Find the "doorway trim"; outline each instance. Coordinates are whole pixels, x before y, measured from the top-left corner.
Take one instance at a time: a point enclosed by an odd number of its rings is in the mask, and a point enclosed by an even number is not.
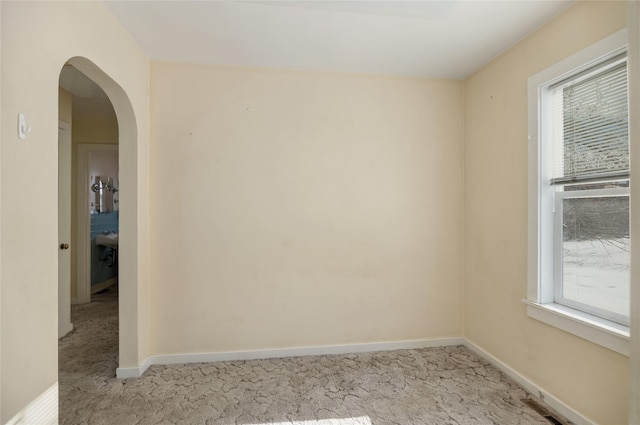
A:
[[[60,257],[61,253],[59,250],[58,255],[58,265],[59,269],[58,278],[58,338],[63,337],[73,330],[73,325],[70,318],[71,298],[70,290],[71,278],[71,256],[65,255],[69,262],[64,269],[67,270],[64,280],[60,278],[60,267],[62,267]],[[58,185],[58,207],[59,221],[60,217],[61,202],[63,198],[68,202],[67,207],[63,211],[68,211],[68,216],[61,218],[67,222],[69,234],[71,231],[71,183],[71,170],[67,170],[68,174],[64,181],[61,180],[60,167],[59,166]],[[65,143],[64,155],[69,164],[71,163],[71,151],[72,147],[71,132],[71,127],[69,123],[63,120],[58,120],[58,151],[59,153],[58,164],[60,164],[61,144]],[[67,243],[71,240],[60,240],[60,233],[58,243]],[[66,193],[66,196],[61,197],[62,187]],[[60,232],[60,220],[58,224]]]
[[[91,259],[90,226],[91,225],[87,184],[89,180],[89,153],[96,152],[114,151],[119,152],[119,144],[99,144],[79,143],[77,153],[78,153],[77,162],[77,207],[76,211],[77,223],[77,238],[76,242],[77,250],[77,273],[76,296],[77,303],[82,304],[91,302],[91,272],[90,263]]]

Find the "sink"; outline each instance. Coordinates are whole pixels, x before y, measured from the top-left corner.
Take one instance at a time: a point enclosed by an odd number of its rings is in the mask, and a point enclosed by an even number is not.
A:
[[[118,246],[118,234],[116,233],[114,234],[110,234],[106,235],[104,234],[100,234],[96,236],[96,245],[100,245],[115,248],[119,247]]]

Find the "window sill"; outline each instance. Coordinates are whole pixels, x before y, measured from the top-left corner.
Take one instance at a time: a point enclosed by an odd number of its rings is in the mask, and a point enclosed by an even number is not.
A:
[[[525,299],[523,301],[527,306],[528,316],[553,326],[624,355],[629,357],[629,328],[625,326],[576,310],[558,304],[552,303],[541,304]]]

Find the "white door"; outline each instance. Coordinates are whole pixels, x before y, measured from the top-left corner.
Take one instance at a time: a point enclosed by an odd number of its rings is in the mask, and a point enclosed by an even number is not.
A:
[[[59,338],[70,332],[73,328],[70,318],[70,303],[71,261],[70,247],[71,233],[71,133],[69,124],[63,121],[59,121],[58,156],[58,248],[59,255],[58,266],[58,285],[59,289],[58,300],[58,313],[59,321],[58,332]]]

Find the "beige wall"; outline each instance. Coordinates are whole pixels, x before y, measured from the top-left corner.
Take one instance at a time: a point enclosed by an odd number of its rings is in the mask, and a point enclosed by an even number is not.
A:
[[[57,177],[58,78],[64,63],[76,56],[88,58],[118,83],[119,87],[105,76],[101,79],[107,93],[116,97],[121,111],[132,108],[131,114],[122,114],[129,134],[135,126],[127,116],[136,115],[138,137],[128,139],[126,160],[121,165],[121,174],[130,184],[121,191],[121,207],[126,203],[130,211],[125,228],[139,230],[121,238],[121,251],[128,251],[131,258],[124,267],[121,290],[128,294],[119,312],[129,325],[121,335],[120,364],[137,365],[147,354],[146,304],[147,298],[147,231],[148,109],[148,60],[101,2],[10,2],[4,1],[0,3],[2,21],[1,116],[2,120],[1,175],[2,208],[0,245],[1,319],[1,423],[5,423],[28,403],[57,382],[57,216],[55,209],[58,194],[53,190],[41,190],[41,204],[34,204],[32,197],[24,196],[37,188],[51,188]],[[26,141],[19,141],[16,134],[16,115],[24,112],[32,129]],[[128,96],[116,96],[123,89]]]
[[[73,97],[73,138],[74,144],[82,143],[103,144],[118,144],[118,124],[116,115],[112,105],[108,98],[89,98]]]
[[[463,335],[583,414],[601,423],[626,423],[628,359],[529,318],[520,300],[526,296],[527,222],[527,77],[624,26],[624,2],[581,2],[463,82],[261,70],[164,63],[154,63],[151,74],[152,116],[149,122],[149,63],[102,4],[95,2],[0,2],[2,33],[0,183],[2,202],[0,249],[0,366],[1,424],[57,381],[57,249],[57,216],[44,214],[23,193],[55,182],[59,71],[71,56],[86,56],[114,78],[129,96],[138,124],[138,145],[121,145],[121,178],[135,183],[120,192],[135,207],[121,228],[139,228],[136,236],[121,234],[122,250],[131,254],[121,269],[121,319],[136,315],[120,346],[120,364],[136,366],[151,353],[205,352],[447,337]],[[15,135],[15,116],[24,112],[34,131],[21,143]],[[151,255],[150,312],[147,303],[147,261]],[[43,191],[43,205],[56,205],[56,193]],[[149,169],[148,122],[154,138]],[[123,276],[135,276],[135,294],[131,290]]]
[[[58,113],[59,119],[66,122],[72,126],[72,94],[63,89],[59,87],[58,102]]]
[[[72,157],[72,203],[73,207],[71,217],[72,222],[71,233],[71,241],[77,241],[77,206],[78,152],[78,144],[118,144],[119,134],[118,121],[112,105],[108,98],[89,98],[73,97]],[[71,268],[71,299],[75,299],[77,295],[77,253],[72,245]]]
[[[213,352],[462,336],[462,136],[463,83],[459,81],[395,78],[263,70],[152,62],[152,92],[151,245],[152,249],[151,344],[153,353]]]
[[[602,424],[627,424],[628,358],[529,318],[521,299],[526,298],[527,268],[527,79],[535,73],[609,35],[625,26],[625,2],[580,2],[466,80],[465,87],[465,329],[466,337],[532,381],[556,396],[584,415]]]

